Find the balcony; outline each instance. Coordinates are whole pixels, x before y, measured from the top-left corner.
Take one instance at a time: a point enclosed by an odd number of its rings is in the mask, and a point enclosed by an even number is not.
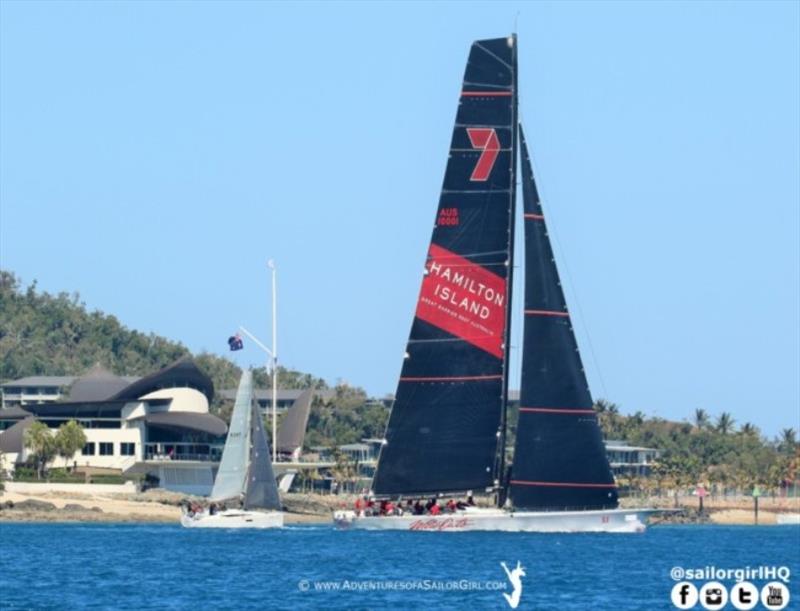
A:
[[[187,461],[218,462],[221,458],[223,448],[223,444],[215,445],[179,442],[171,443],[166,442],[164,443],[146,443],[144,449],[144,459],[148,461]]]

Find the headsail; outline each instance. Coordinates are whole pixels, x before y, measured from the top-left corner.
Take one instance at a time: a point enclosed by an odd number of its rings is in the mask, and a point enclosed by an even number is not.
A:
[[[514,507],[528,509],[580,509],[617,507],[617,491],[607,459],[597,419],[560,282],[533,175],[524,135],[520,125],[524,217],[525,221],[525,313],[519,419],[510,486]]]
[[[250,421],[250,436],[251,440],[247,481],[245,492],[244,508],[248,510],[255,509],[282,510],[276,481],[272,467],[270,451],[258,406],[253,404]]]
[[[252,396],[252,373],[248,370],[244,370],[240,379],[227,437],[218,471],[211,494],[211,501],[217,501],[239,497],[244,490],[250,451],[249,437]]]
[[[507,379],[506,362],[511,277],[510,254],[513,239],[514,179],[517,104],[516,85],[516,39],[512,37],[474,42],[469,55],[449,155],[422,284],[395,399],[373,483],[373,492],[379,496],[457,492],[493,486],[496,477],[498,446],[502,442],[503,399]]]

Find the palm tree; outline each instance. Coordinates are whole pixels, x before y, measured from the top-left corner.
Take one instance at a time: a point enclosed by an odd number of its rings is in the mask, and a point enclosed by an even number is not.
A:
[[[740,427],[740,433],[745,436],[758,436],[758,429],[753,423],[747,422]]]
[[[60,426],[54,440],[57,453],[65,460],[65,467],[68,467],[68,462],[76,452],[82,449],[87,444],[87,438],[81,426],[74,420],[70,420]]]
[[[710,422],[708,413],[702,408],[697,408],[695,411],[694,421],[697,429],[702,429],[707,428]]]
[[[727,412],[724,412],[718,417],[716,425],[716,430],[720,433],[724,435],[729,433],[732,431],[735,421],[731,414]]]
[[[598,414],[598,418],[601,428],[606,436],[616,435],[618,433],[617,428],[619,409],[617,405],[603,399],[598,399],[595,403],[594,407]]]
[[[792,428],[788,428],[781,431],[781,436],[779,446],[782,450],[790,452],[793,451],[796,444],[796,431]]]
[[[56,450],[55,439],[47,425],[40,421],[36,421],[30,425],[23,435],[24,446],[29,449],[36,462],[37,468],[37,478],[41,478],[44,473],[45,465],[56,455]]]
[[[594,405],[594,409],[600,414],[604,413],[607,409],[609,402],[603,399],[596,400]]]

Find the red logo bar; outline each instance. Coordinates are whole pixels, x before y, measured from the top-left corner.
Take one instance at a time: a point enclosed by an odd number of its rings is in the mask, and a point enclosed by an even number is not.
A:
[[[570,415],[576,415],[587,414],[596,415],[595,411],[591,409],[575,409],[565,408],[561,409],[557,408],[541,408],[519,407],[519,412],[548,413]]]
[[[462,97],[509,97],[512,95],[512,91],[462,91]]]
[[[549,482],[528,481],[522,480],[511,480],[510,484],[519,485],[549,487],[563,487],[586,488],[616,488],[616,484],[612,483],[604,484],[606,483],[583,483]]]
[[[477,376],[459,376],[437,377],[399,377],[400,381],[409,382],[452,382],[475,381],[500,380],[504,377],[501,375],[479,375]]]
[[[417,317],[500,358],[503,358],[503,347],[506,318],[506,280],[472,261],[431,243],[426,269],[427,273],[423,280],[416,313]]]
[[[483,150],[470,178],[471,181],[486,181],[490,175],[500,149],[500,144],[496,132],[493,128],[466,128],[472,147],[478,149]]]
[[[569,317],[569,312],[560,311],[534,310],[525,310],[524,313],[525,315],[548,316],[565,317]]]

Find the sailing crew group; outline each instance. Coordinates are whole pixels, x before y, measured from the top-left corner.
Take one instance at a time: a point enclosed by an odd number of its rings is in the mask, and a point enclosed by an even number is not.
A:
[[[440,505],[439,501],[435,498],[429,499],[424,505],[420,499],[406,501],[404,505],[400,500],[396,504],[390,500],[382,500],[378,504],[372,499],[365,495],[356,499],[354,506],[356,517],[372,517],[414,515],[416,516],[425,515],[435,516],[445,514],[452,514],[466,509],[475,505],[474,498],[470,494],[465,501],[450,498],[446,503]]]

